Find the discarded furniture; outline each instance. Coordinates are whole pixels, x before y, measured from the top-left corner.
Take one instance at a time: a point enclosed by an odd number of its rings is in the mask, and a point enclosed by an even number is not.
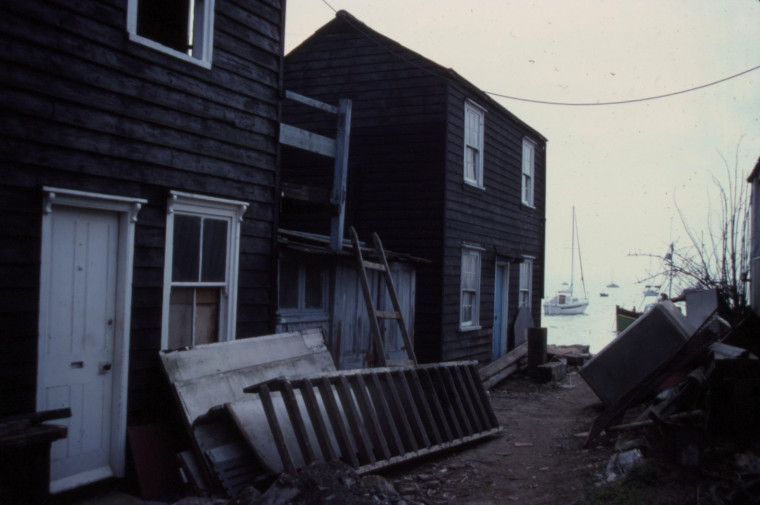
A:
[[[49,494],[50,472],[50,447],[54,441],[65,438],[67,434],[67,426],[44,424],[42,422],[71,417],[70,408],[65,408],[0,418],[0,503],[44,503]]]
[[[581,375],[597,394],[606,403],[606,408],[593,422],[586,440],[586,445],[605,428],[632,406],[638,404],[675,376],[686,377],[686,367],[709,352],[709,345],[719,337],[713,330],[713,316],[707,319],[698,330],[692,331],[685,319],[670,302],[661,302],[645,313],[580,370]],[[617,384],[605,384],[601,381],[617,381]]]
[[[634,322],[605,347],[580,370],[580,374],[600,399],[607,405],[615,404],[646,378],[676,354],[696,330],[670,301],[657,304]]]

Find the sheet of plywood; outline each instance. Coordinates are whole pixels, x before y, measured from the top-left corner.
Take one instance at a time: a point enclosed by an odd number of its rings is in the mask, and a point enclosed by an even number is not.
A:
[[[325,345],[321,330],[314,329],[196,346],[192,348],[176,351],[161,352],[161,359],[169,379],[172,384],[189,426],[213,407],[245,399],[243,388],[278,377],[300,377],[306,375],[315,375],[336,370],[333,359]]]
[[[290,361],[305,356],[317,354],[329,354],[321,329],[316,328],[307,330],[241,339],[228,342],[212,343],[174,351],[161,351],[160,356],[170,382],[174,383],[200,377],[282,361]]]

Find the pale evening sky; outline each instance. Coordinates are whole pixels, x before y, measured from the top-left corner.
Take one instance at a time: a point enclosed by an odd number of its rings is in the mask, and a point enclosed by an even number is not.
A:
[[[756,0],[470,0],[328,0],[287,0],[286,53],[335,16],[335,10],[346,10],[371,28],[444,67],[450,67],[483,91],[542,101],[578,103],[616,102],[667,94],[698,87],[760,66],[760,1]],[[678,214],[677,205],[694,228],[704,228],[710,207],[718,200],[712,176],[725,176],[724,156],[732,170],[736,159],[745,179],[760,155],[760,68],[717,85],[671,97],[619,105],[593,106],[544,105],[494,97],[499,103],[547,137],[547,297],[569,276],[571,207],[576,206],[586,282],[592,292],[613,278],[619,284],[630,284],[646,276],[650,260],[628,256],[633,252],[665,254],[669,243],[688,244]]]

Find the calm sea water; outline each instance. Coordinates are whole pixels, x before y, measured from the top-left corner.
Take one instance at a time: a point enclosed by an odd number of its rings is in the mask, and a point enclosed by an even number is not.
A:
[[[549,344],[562,345],[571,345],[575,344],[590,345],[590,353],[597,353],[615,337],[615,306],[619,305],[625,308],[640,310],[645,303],[652,302],[657,298],[644,298],[643,293],[644,287],[640,284],[622,285],[618,288],[607,288],[605,282],[593,285],[587,284],[587,291],[589,304],[584,314],[577,315],[547,316],[542,312],[541,326],[547,328],[547,338]],[[546,295],[550,297],[562,286],[547,284]],[[608,293],[608,297],[601,297],[600,292]],[[582,294],[582,290],[575,289],[576,294]]]

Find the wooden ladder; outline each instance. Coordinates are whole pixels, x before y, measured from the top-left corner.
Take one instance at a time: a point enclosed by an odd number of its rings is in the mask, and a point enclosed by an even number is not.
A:
[[[373,241],[378,262],[372,262],[364,260],[356,230],[351,226],[350,232],[366,307],[369,318],[372,340],[375,350],[375,361],[377,365],[384,367],[388,365],[383,338],[380,328],[380,320],[389,319],[397,321],[402,336],[409,360],[416,365],[417,361],[412,342],[405,323],[383,246],[377,233],[373,233]],[[366,269],[380,271],[393,306],[394,312],[376,310],[370,289]]]

